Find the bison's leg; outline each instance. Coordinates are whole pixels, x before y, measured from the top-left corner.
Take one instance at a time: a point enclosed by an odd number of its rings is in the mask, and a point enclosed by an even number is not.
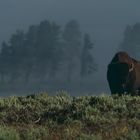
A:
[[[140,97],[140,86],[138,89],[137,95],[139,95]]]
[[[122,87],[116,84],[111,84],[113,83],[109,84],[112,96],[114,94],[123,95],[124,93],[124,91]]]
[[[128,95],[132,95],[133,96],[137,94],[135,89],[134,89],[132,85],[128,85],[126,89],[126,91]]]

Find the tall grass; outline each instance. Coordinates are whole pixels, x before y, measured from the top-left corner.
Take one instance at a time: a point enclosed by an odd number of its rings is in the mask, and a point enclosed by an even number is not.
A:
[[[35,95],[10,97],[4,98],[0,98],[0,140],[140,140],[140,96],[127,96],[129,95],[121,96],[116,96],[118,95],[110,96],[105,95],[99,96],[89,96],[73,97],[64,92],[62,92],[55,96],[50,96],[46,93],[42,93]]]

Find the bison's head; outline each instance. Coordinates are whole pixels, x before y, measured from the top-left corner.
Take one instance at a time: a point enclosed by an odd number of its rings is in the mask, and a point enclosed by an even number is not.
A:
[[[130,68],[130,65],[127,63],[112,63],[108,65],[108,68],[107,77],[110,87],[112,93],[123,93],[125,92],[125,88],[127,83],[129,79],[129,74],[132,70],[133,72],[133,64]]]
[[[130,92],[130,90],[129,86],[132,81],[132,76],[134,68],[134,60],[125,52],[120,52],[116,53],[112,60],[111,59],[111,63],[108,66],[107,76],[107,80],[108,80],[111,91],[111,93],[119,93]],[[128,90],[129,88],[129,91]]]

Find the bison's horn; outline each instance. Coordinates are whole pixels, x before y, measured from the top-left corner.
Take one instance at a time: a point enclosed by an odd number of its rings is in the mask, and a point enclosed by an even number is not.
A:
[[[134,64],[132,62],[131,67],[129,70],[129,72],[132,72],[134,68]]]

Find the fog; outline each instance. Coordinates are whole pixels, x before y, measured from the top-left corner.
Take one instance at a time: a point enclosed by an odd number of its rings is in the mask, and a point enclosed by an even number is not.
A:
[[[110,92],[108,86],[106,78],[106,71],[107,65],[113,56],[117,49],[123,37],[123,32],[127,24],[131,25],[137,23],[135,22],[140,22],[140,18],[139,14],[140,12],[139,4],[140,6],[140,1],[134,0],[119,0],[115,1],[111,0],[63,0],[31,0],[27,1],[27,0],[23,1],[15,0],[10,1],[8,0],[2,0],[0,3],[0,45],[4,39],[7,41],[12,33],[14,33],[17,29],[21,29],[25,31],[27,30],[29,26],[33,24],[37,24],[41,21],[46,19],[52,21],[54,21],[59,24],[63,26],[67,22],[72,19],[76,19],[80,24],[82,32],[88,32],[92,36],[92,40],[95,44],[94,49],[94,54],[93,54],[98,65],[98,71],[94,75],[94,82],[90,84],[96,87],[90,91],[87,90],[86,92],[101,93],[103,92],[108,93]],[[41,87],[36,90],[41,91]],[[4,92],[1,92],[0,94],[3,96]],[[8,96],[10,93],[8,91]],[[58,88],[55,89],[58,90]],[[97,87],[98,84],[98,89]]]

